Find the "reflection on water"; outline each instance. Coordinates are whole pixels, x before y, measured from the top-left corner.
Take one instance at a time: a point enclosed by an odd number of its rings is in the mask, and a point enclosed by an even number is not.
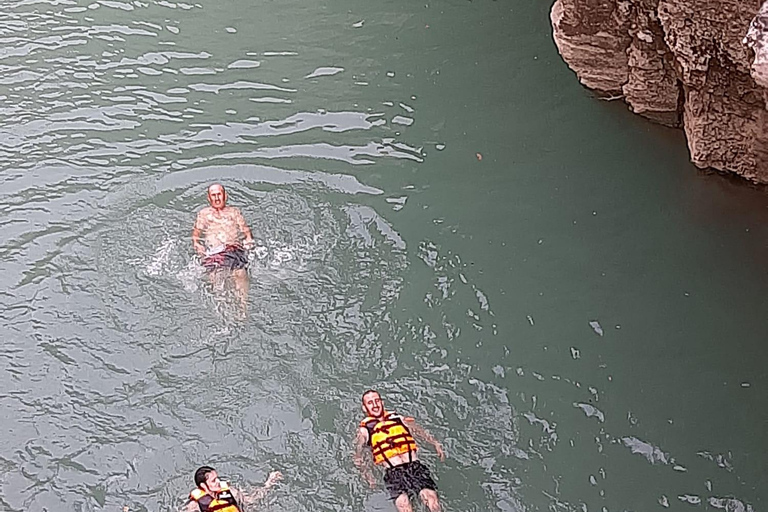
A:
[[[555,311],[541,304],[550,283],[535,275],[557,276],[559,285],[578,280],[586,303],[600,302],[593,278],[567,274],[563,255],[579,260],[579,240],[553,255],[525,249],[531,236],[537,251],[546,251],[552,239],[540,237],[535,211],[562,211],[546,179],[531,193],[514,157],[494,159],[493,151],[450,153],[467,142],[525,140],[506,132],[509,118],[486,129],[456,121],[483,92],[481,79],[464,85],[449,62],[478,50],[477,26],[505,19],[507,6],[474,4],[361,6],[148,1],[12,0],[0,12],[0,227],[4,282],[1,296],[3,438],[0,447],[0,510],[174,510],[182,504],[196,466],[210,463],[238,486],[254,485],[278,468],[287,476],[264,506],[271,510],[393,510],[382,488],[369,492],[350,462],[350,439],[361,413],[358,401],[362,390],[378,386],[393,409],[415,416],[445,444],[449,457],[444,464],[424,449],[449,511],[602,510],[697,507],[749,512],[760,499],[755,476],[724,442],[690,444],[664,429],[675,422],[660,405],[649,408],[624,387],[635,366],[632,356],[613,353],[624,330],[600,307],[582,313],[578,299]],[[238,320],[226,298],[211,290],[190,246],[191,227],[209,182],[225,182],[232,204],[242,209],[258,243],[251,256],[249,318]],[[483,219],[495,232],[488,244],[471,227],[498,187],[490,178],[512,182],[531,197],[498,201],[509,208],[499,219]],[[458,23],[472,35],[455,48],[458,31],[445,30],[439,43],[427,38],[443,24]],[[520,33],[537,8],[518,2],[515,30]],[[695,423],[696,411],[675,411],[675,421]],[[420,82],[435,85],[432,99],[415,94]],[[526,236],[508,237],[508,227],[524,226]],[[482,118],[492,118],[499,105],[488,104]],[[481,260],[504,271],[485,272]]]

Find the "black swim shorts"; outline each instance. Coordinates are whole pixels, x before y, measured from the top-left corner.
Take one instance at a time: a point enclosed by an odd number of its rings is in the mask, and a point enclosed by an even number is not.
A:
[[[405,493],[413,497],[419,493],[423,489],[437,490],[437,486],[431,476],[428,468],[419,461],[414,461],[386,469],[384,477],[384,482],[392,500]]]
[[[246,251],[242,247],[235,245],[229,245],[222,251],[205,257],[202,262],[203,266],[208,270],[224,269],[233,270],[246,268],[248,264],[248,259]]]

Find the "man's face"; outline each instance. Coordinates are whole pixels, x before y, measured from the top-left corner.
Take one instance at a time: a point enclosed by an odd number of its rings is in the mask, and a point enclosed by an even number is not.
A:
[[[219,185],[212,185],[208,190],[208,199],[209,203],[213,208],[218,210],[224,208],[226,205],[226,193],[223,187]]]
[[[383,404],[379,394],[375,392],[367,393],[363,398],[363,408],[366,413],[370,416],[376,418],[383,416],[384,412]]]
[[[218,476],[217,471],[213,471],[207,474],[205,483],[202,485],[205,485],[207,491],[210,492],[216,493],[221,491],[221,483]]]

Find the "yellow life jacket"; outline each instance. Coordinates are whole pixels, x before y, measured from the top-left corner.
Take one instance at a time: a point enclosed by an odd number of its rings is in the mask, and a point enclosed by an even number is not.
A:
[[[197,488],[190,492],[190,500],[196,502],[201,512],[242,512],[237,502],[229,488],[227,483],[222,481],[221,484],[221,490],[216,498],[202,489]]]
[[[360,424],[361,428],[366,428],[369,434],[368,443],[372,451],[375,464],[387,463],[390,467],[394,466],[390,461],[391,457],[408,454],[410,463],[412,459],[412,454],[416,452],[418,448],[402,417],[393,413],[386,413],[382,418],[367,417]]]

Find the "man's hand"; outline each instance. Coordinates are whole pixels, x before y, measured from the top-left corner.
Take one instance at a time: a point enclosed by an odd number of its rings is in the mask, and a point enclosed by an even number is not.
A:
[[[443,449],[443,447],[441,443],[437,441],[435,441],[434,446],[439,457],[441,461],[445,461],[445,453]]]
[[[199,512],[199,508],[196,502],[190,500],[190,501],[186,503],[182,509],[178,512]],[[124,510],[124,512],[128,512],[126,511]]]
[[[275,471],[270,473],[267,479],[263,485],[255,490],[243,495],[243,503],[250,504],[265,498],[268,493],[270,488],[272,487],[284,477],[280,471]]]
[[[275,471],[270,473],[264,485],[265,489],[273,486],[283,478],[283,474],[279,471]]]

